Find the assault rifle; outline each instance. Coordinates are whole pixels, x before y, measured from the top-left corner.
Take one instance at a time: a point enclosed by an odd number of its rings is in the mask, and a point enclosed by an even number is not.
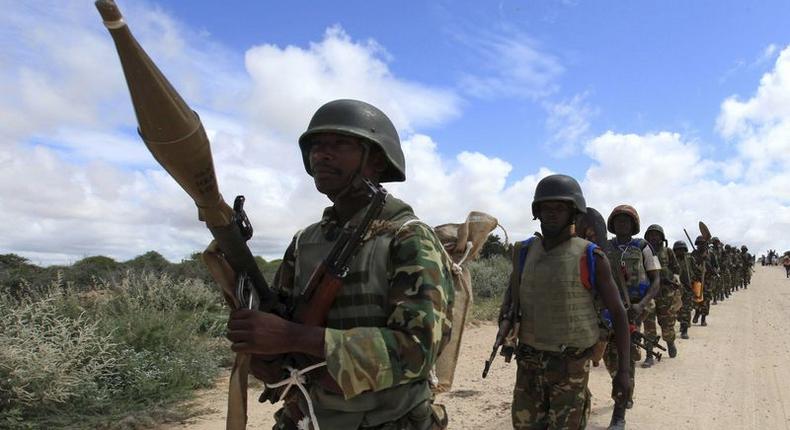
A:
[[[218,245],[225,259],[236,274],[236,298],[242,307],[284,314],[284,308],[279,303],[277,296],[268,286],[246,242],[253,236],[252,227],[243,208],[244,196],[237,196],[231,209],[219,192],[209,141],[199,117],[185,102],[138,43],[127,26],[119,9],[113,0],[97,0],[95,4],[114,41],[129,90],[138,123],[138,133],[151,153],[158,162],[193,200],[198,208],[198,218],[205,223]]]
[[[513,348],[507,347],[503,347],[505,341],[512,328],[512,318],[505,318],[499,324],[499,329],[496,336],[494,345],[490,356],[488,360],[486,360],[482,374],[482,378],[486,378],[491,366],[499,351],[502,346],[502,354],[505,358],[505,362],[509,363],[512,359],[513,353]]]
[[[631,342],[636,346],[646,351],[649,357],[651,354],[657,361],[661,361],[662,354],[654,351],[653,348],[657,348],[665,352],[668,350],[659,343],[659,339],[655,336],[640,332],[636,328],[632,326],[631,335]]]
[[[348,274],[350,261],[361,246],[374,220],[378,218],[385,204],[387,192],[381,185],[372,182],[365,178],[357,177],[357,186],[365,191],[370,202],[365,213],[356,225],[351,225],[351,220],[343,227],[335,244],[320,265],[315,268],[306,287],[299,297],[291,312],[292,320],[311,326],[324,326],[330,308],[343,283],[343,278]]]

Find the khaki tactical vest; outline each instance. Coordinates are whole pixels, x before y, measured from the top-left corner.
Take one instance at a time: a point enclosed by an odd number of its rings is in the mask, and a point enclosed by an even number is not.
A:
[[[592,292],[585,288],[581,279],[581,259],[585,254],[589,242],[576,236],[548,251],[544,249],[541,238],[536,237],[529,247],[521,276],[519,295],[521,315],[519,334],[519,341],[539,350],[561,352],[566,348],[586,349],[595,344],[599,338],[599,322]]]
[[[650,285],[644,266],[643,253],[643,248],[648,245],[645,240],[637,239],[633,239],[628,243],[624,245],[618,244],[616,238],[608,241],[605,250],[606,254],[611,266],[613,276],[621,290],[626,287],[631,301],[638,301],[645,295]]]
[[[389,252],[390,244],[399,228],[407,221],[417,219],[408,205],[389,194],[378,221],[374,221],[372,232],[352,260],[342,288],[328,314],[327,327],[337,329],[348,329],[356,327],[385,327],[390,311],[387,300],[390,282],[389,275]],[[326,391],[318,384],[311,384],[310,393],[321,428],[333,429],[354,428],[378,425],[398,419],[431,396],[428,380],[424,380],[396,386],[376,392],[365,392],[347,400],[342,395]],[[327,239],[320,223],[315,223],[297,234],[295,252],[294,294],[301,293],[306,287],[313,270],[329,252],[336,241]],[[354,216],[359,219],[363,214],[364,210]]]

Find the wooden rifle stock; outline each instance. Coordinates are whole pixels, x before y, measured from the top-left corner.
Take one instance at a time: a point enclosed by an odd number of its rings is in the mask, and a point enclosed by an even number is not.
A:
[[[314,271],[310,279],[307,289],[312,291],[307,300],[300,302],[294,311],[293,320],[309,326],[325,326],[328,313],[335,299],[343,285],[343,279],[329,270],[326,263],[322,262]]]

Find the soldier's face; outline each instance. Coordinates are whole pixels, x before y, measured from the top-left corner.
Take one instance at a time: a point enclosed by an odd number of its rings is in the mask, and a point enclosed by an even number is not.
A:
[[[632,227],[632,222],[631,218],[627,215],[623,214],[619,214],[614,217],[613,222],[614,229],[616,235],[621,236],[627,236],[631,235]]]
[[[645,238],[649,243],[655,247],[656,247],[661,244],[662,238],[662,237],[660,233],[654,230],[650,230],[646,235]]]
[[[309,160],[315,185],[319,192],[325,194],[331,198],[341,191],[350,183],[353,176],[359,169],[364,153],[364,148],[360,140],[353,137],[329,133],[316,135],[312,138],[309,150]]]
[[[549,236],[558,234],[563,229],[569,225],[574,213],[573,209],[568,203],[561,201],[547,201],[545,202],[540,202],[538,206],[538,213],[541,224],[541,228],[544,235]]]

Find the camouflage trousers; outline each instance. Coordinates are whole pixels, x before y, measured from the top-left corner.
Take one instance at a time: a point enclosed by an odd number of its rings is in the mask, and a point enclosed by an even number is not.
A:
[[[439,404],[432,403],[431,399],[426,401],[418,405],[401,418],[394,421],[374,426],[364,426],[359,428],[359,430],[443,430],[447,429],[448,419],[444,406]],[[300,428],[294,421],[289,414],[288,408],[282,408],[275,413],[275,424],[271,430],[299,430]]]
[[[674,342],[676,336],[675,327],[677,316],[672,310],[676,290],[673,286],[672,285],[661,285],[658,295],[654,298],[655,304],[654,310],[646,312],[644,320],[644,327],[645,333],[658,337],[656,322],[657,318],[658,324],[661,328],[661,337],[667,342]]]
[[[743,271],[743,289],[747,288],[751,281],[751,278],[752,272],[751,268],[748,268]]]
[[[520,344],[517,354],[518,367],[511,412],[513,429],[520,430],[576,429],[585,429],[590,411],[591,394],[588,388],[589,373],[592,347],[575,354],[538,351]]]
[[[612,379],[616,376],[618,369],[619,362],[614,331],[611,331],[609,336],[608,341],[603,358],[606,368]],[[635,363],[642,359],[640,349],[632,343],[630,346],[630,355],[629,370],[630,382],[632,389],[626,402],[633,403],[633,394],[635,390],[635,372],[636,368]],[[612,397],[613,400],[617,401],[619,399]],[[630,320],[629,322],[633,324]]]
[[[682,296],[682,305],[680,310],[679,310],[677,318],[681,325],[681,326],[689,327],[691,324],[691,311],[694,306],[693,297],[693,293],[690,287],[684,285],[680,289]]]
[[[705,316],[709,315],[711,299],[716,286],[720,282],[711,280],[707,280],[703,286],[703,302],[695,304],[695,308],[701,315]]]

